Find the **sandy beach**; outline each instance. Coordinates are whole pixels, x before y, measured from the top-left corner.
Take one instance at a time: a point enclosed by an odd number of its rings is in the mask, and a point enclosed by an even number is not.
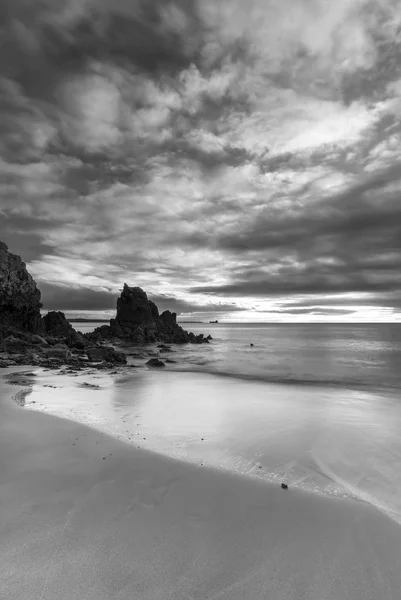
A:
[[[398,599],[401,595],[401,528],[370,505],[359,502],[330,499],[292,489],[287,490],[245,477],[177,461],[129,445],[100,432],[65,419],[22,409],[12,398],[21,389],[2,382],[0,390],[0,561],[1,565],[0,596],[9,600],[104,599],[184,600],[193,599],[317,599]]]

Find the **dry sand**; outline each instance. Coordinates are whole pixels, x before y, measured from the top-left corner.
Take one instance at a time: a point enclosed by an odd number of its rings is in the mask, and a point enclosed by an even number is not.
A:
[[[246,478],[171,460],[130,446],[96,431],[70,421],[20,408],[10,398],[19,390],[2,382],[0,386],[0,597],[9,600],[134,600],[257,600],[313,600],[384,600],[401,598],[401,528],[374,508],[359,502],[327,499],[293,490],[286,490]]]

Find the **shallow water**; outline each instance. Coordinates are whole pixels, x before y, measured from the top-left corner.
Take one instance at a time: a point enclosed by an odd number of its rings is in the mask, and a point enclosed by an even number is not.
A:
[[[401,324],[203,324],[183,324],[183,327],[196,333],[210,333],[214,339],[212,343],[199,346],[188,345],[176,347],[177,352],[169,357],[177,360],[176,370],[193,370],[263,381],[299,384],[326,385],[364,389],[379,389],[401,390]],[[77,324],[77,328],[88,331],[94,328],[96,324]]]
[[[87,423],[130,443],[204,466],[210,465],[278,483],[284,482],[308,491],[340,498],[354,497],[374,504],[401,523],[401,407],[397,394],[324,386],[274,384],[200,373],[179,373],[171,371],[152,371],[145,368],[112,375],[104,372],[83,373],[75,376],[38,371],[32,393],[27,399],[28,407]],[[98,388],[90,388],[87,384],[96,384]]]
[[[200,325],[188,325],[195,333],[210,332],[214,339],[212,344],[202,346],[200,350],[193,348],[186,351],[189,355],[182,364],[183,368],[273,382],[300,384],[327,384],[341,387],[401,389],[401,324],[234,324]]]

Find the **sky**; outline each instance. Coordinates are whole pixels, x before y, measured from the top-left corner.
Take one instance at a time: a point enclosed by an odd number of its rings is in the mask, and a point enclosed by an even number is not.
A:
[[[117,297],[124,283],[144,288],[162,310],[169,308],[189,320],[252,321],[401,321],[401,11],[396,0],[83,0],[1,0],[0,15],[0,239],[25,260],[42,293],[45,310],[63,310],[69,316],[109,316],[114,313]]]

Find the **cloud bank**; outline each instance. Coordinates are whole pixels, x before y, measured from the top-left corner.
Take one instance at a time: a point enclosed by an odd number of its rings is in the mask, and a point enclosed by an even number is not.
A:
[[[0,7],[0,237],[25,259],[43,291],[45,307],[71,311],[110,311],[123,282],[139,285],[182,314],[237,320],[342,320],[400,320],[401,282],[401,172],[399,154],[401,138],[401,14],[396,0],[282,0],[224,1],[201,0],[45,0],[39,3],[5,0]],[[72,291],[66,298],[65,285]]]

